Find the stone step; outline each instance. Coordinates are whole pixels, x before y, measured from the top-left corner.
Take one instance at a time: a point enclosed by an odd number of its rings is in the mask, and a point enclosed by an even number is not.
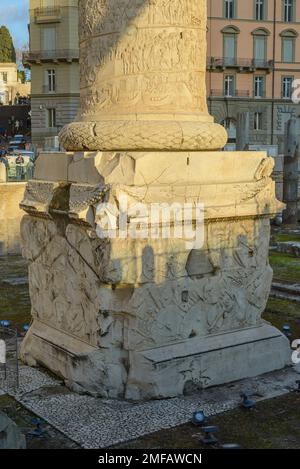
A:
[[[277,282],[273,282],[270,296],[272,297],[280,299],[284,299],[300,303],[300,285],[298,284],[288,284]]]
[[[293,284],[284,283],[278,282],[273,282],[272,284],[272,288],[285,292],[287,292],[293,294],[300,295],[300,284],[297,283]]]
[[[300,242],[294,241],[290,241],[288,242],[281,242],[277,243],[277,251],[281,253],[288,254],[289,254],[295,257],[300,258]]]

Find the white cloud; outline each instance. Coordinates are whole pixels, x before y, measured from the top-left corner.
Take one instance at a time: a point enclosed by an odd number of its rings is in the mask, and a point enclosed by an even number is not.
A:
[[[8,27],[13,37],[14,41],[16,47],[20,47],[28,41],[28,32],[27,27],[29,20],[29,0],[9,0],[9,4],[4,6],[0,5],[0,25],[4,25]]]
[[[6,7],[0,8],[1,13],[0,18],[0,22],[3,24],[7,24],[11,22],[24,22],[28,16],[28,0],[17,0],[19,1],[9,5],[4,6]]]

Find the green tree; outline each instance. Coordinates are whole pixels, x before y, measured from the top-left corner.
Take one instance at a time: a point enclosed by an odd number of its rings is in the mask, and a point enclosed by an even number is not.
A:
[[[10,33],[7,27],[5,26],[1,26],[0,29],[0,63],[7,63],[16,62],[16,54],[12,38]]]
[[[18,73],[18,78],[21,82],[22,83],[24,84],[26,80],[25,74],[24,70],[18,70],[17,75]]]

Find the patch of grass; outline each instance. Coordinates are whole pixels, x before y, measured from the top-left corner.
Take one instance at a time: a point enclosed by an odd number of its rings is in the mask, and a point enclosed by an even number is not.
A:
[[[223,413],[208,419],[207,425],[217,425],[221,431],[216,435],[221,443],[235,443],[240,444],[243,449],[285,449],[289,448],[293,449],[300,448],[300,395],[296,393],[291,393],[284,396],[266,401],[259,402],[256,407],[250,411],[239,409]],[[187,424],[176,428],[161,431],[141,438],[132,442],[121,444],[114,448],[170,449],[195,448],[204,449],[219,449],[220,445],[211,448],[200,443],[200,436],[194,436],[201,433],[201,429],[196,427],[191,424]]]
[[[275,234],[274,237],[277,242],[300,242],[300,234],[292,233],[282,233],[280,234]]]
[[[5,257],[0,257],[0,319],[7,319],[11,321],[13,325],[19,328],[24,324],[30,322],[30,314],[31,306],[29,294],[29,288],[27,279],[28,275],[28,270],[26,262],[19,256],[9,256]]]
[[[271,252],[269,257],[271,266],[272,266],[274,273],[274,280],[282,281],[295,282],[295,283],[300,282],[300,259],[287,254],[284,254],[276,252]]]
[[[270,297],[265,311],[262,317],[280,330],[282,331],[284,324],[289,324],[291,328],[291,334],[292,332],[291,340],[300,338],[300,304],[287,300],[274,298]]]
[[[270,297],[267,306],[266,311],[278,314],[287,317],[298,318],[300,321],[300,304],[298,303],[283,299],[279,299]]]

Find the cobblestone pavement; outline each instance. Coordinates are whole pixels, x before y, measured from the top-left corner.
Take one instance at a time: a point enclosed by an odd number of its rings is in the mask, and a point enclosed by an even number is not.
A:
[[[208,416],[216,415],[228,410],[238,408],[240,401],[240,393],[245,390],[253,394],[258,401],[285,394],[295,390],[299,369],[289,368],[259,377],[205,390],[193,396],[156,401],[137,403],[96,398],[71,392],[58,380],[52,377],[42,370],[20,366],[20,385],[17,391],[13,384],[0,379],[0,390],[13,397],[27,409],[47,422],[56,429],[83,448],[105,448],[139,438],[157,431],[178,426],[190,421],[192,415],[195,410],[202,408]]]

